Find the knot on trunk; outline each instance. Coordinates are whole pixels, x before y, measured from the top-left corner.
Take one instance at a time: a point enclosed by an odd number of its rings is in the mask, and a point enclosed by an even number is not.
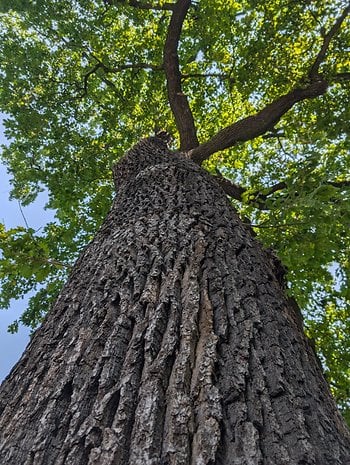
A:
[[[116,190],[119,190],[121,186],[146,168],[160,164],[169,161],[169,157],[174,158],[178,156],[168,149],[167,142],[164,137],[160,137],[158,134],[155,136],[143,139],[139,142],[126,153],[117,164],[112,167],[114,183]]]

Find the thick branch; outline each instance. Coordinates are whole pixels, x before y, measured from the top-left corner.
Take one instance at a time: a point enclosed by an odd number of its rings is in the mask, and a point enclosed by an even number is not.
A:
[[[325,80],[321,79],[311,83],[306,89],[295,89],[279,98],[267,106],[255,115],[250,116],[239,121],[221,130],[208,141],[187,152],[188,157],[197,163],[201,163],[211,155],[216,152],[233,146],[239,142],[244,142],[264,134],[266,131],[271,130],[274,126],[287,111],[292,108],[294,104],[305,99],[313,98],[323,94],[326,92],[328,85]]]
[[[341,73],[335,74],[335,75],[331,77],[331,82],[340,82],[349,81],[350,79],[350,72],[343,72],[345,73]]]
[[[191,0],[178,0],[175,5],[170,22],[164,47],[164,67],[166,76],[168,96],[170,105],[180,137],[180,151],[186,151],[198,145],[198,141],[193,116],[186,96],[183,92],[181,82],[182,76],[179,68],[178,47],[183,23],[189,8],[191,4]]]
[[[218,172],[218,176],[214,176],[215,181],[217,182],[227,195],[236,200],[242,202],[243,198],[243,194],[248,191],[248,188],[239,185],[222,176],[220,172]],[[274,185],[268,189],[264,189],[265,193],[263,194],[259,191],[253,192],[251,195],[251,199],[248,203],[255,204],[256,208],[262,209],[266,209],[265,201],[269,196],[278,191],[286,188],[287,184],[283,181]]]
[[[247,189],[241,186],[234,183],[226,178],[220,175],[218,176],[214,176],[215,181],[216,181],[227,195],[236,200],[241,201],[242,201],[242,196]]]
[[[335,35],[339,32],[341,25],[350,11],[350,2],[344,10],[342,14],[336,21],[329,31],[324,37],[323,43],[321,48],[309,72],[309,78],[314,79],[318,74],[319,68],[325,57],[330,44]]]
[[[270,187],[271,188],[264,189],[264,193],[257,191],[251,193],[251,198],[249,201],[250,204],[255,204],[256,207],[262,210],[267,209],[265,202],[270,196],[276,192],[286,189],[288,186],[285,181],[281,181]],[[222,176],[220,172],[217,176],[213,176],[216,182],[217,182],[227,195],[236,200],[242,202],[243,198],[243,194],[249,189],[234,183],[228,179]],[[350,180],[345,180],[343,181],[326,181],[325,184],[330,185],[339,189],[350,187]]]
[[[255,138],[262,135],[267,131],[272,129],[282,116],[298,102],[306,99],[310,99],[321,95],[325,93],[329,83],[318,73],[319,67],[326,55],[330,43],[333,38],[338,32],[342,23],[350,11],[350,2],[348,5],[329,31],[325,36],[322,46],[308,74],[309,80],[310,81],[307,87],[302,89],[295,89],[279,98],[267,106],[255,115],[250,116],[239,121],[221,130],[208,141],[192,149],[187,151],[187,156],[196,162],[200,164],[212,154],[219,151],[233,146],[239,142],[244,142]],[[342,78],[347,80],[347,73],[343,73]]]

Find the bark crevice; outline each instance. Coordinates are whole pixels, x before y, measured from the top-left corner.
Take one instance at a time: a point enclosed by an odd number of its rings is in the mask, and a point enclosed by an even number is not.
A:
[[[1,387],[0,462],[9,465],[27,464],[44,465],[92,465],[98,463],[118,465],[276,465],[320,464],[343,465],[349,460],[349,439],[314,355],[301,331],[301,324],[291,303],[285,296],[276,258],[262,248],[239,219],[224,194],[210,176],[191,161],[169,151],[160,139],[151,138],[139,142],[114,168],[117,196],[105,223],[77,262],[66,285],[42,326],[35,334],[24,356]]]

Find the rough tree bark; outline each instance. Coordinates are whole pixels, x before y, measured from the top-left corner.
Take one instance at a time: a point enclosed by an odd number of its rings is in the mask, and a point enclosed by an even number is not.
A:
[[[0,463],[4,465],[83,465],[87,464],[120,465],[343,465],[350,463],[349,434],[337,410],[314,354],[303,334],[298,310],[283,294],[283,270],[273,255],[264,250],[243,225],[218,186],[202,169],[179,154],[171,154],[159,137],[141,140],[114,169],[118,192],[111,211],[97,235],[78,260],[66,285],[42,326],[34,335],[22,358],[2,385],[0,392]]]

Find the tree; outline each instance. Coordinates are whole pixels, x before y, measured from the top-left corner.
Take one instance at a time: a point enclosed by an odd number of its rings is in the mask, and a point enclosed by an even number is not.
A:
[[[115,166],[117,197],[104,224],[72,270],[68,282],[14,371],[2,386],[2,458],[9,463],[127,463],[170,463],[345,463],[348,459],[348,435],[333,403],[310,345],[302,334],[300,313],[294,300],[283,297],[283,268],[271,252],[264,252],[233,211],[222,190],[237,202],[267,245],[273,242],[289,267],[289,280],[301,304],[323,301],[324,314],[308,329],[343,336],[346,328],[347,236],[348,206],[344,201],[349,188],[345,108],[347,74],[342,46],[348,37],[344,25],[350,6],[337,3],[329,7],[317,2],[294,5],[202,1],[193,6],[188,0],[174,3],[108,2],[18,3],[3,16],[3,51],[6,58],[16,53],[16,62],[5,60],[4,67],[2,100],[9,132],[16,136],[3,154],[14,174],[14,195],[28,203],[44,183],[57,210],[58,224],[47,225],[43,235],[27,230],[3,231],[3,303],[39,282],[46,282],[22,319],[35,324],[46,304],[56,296],[61,280],[51,281],[55,271],[59,276],[99,224],[111,197],[105,164],[154,126],[164,127],[179,139],[180,153],[169,152],[161,134],[143,140]],[[328,355],[326,368],[333,370],[333,382],[338,384],[338,400],[346,401],[344,365]],[[328,267],[335,259],[343,280],[332,288]],[[323,338],[323,356],[336,345]],[[305,252],[312,237],[317,254]],[[12,395],[19,378],[23,381],[18,395]],[[228,119],[238,121],[216,131]],[[112,47],[117,37],[124,47]],[[211,176],[195,165],[203,163]]]

